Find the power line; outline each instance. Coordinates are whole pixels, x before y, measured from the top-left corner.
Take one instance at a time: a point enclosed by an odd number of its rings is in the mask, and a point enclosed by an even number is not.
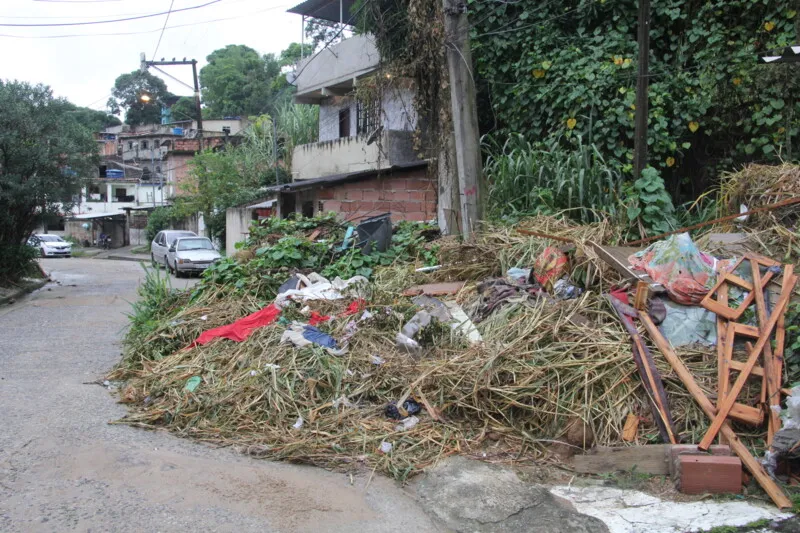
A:
[[[174,0],[171,0],[171,3],[165,19],[165,21],[158,39],[157,44],[153,53],[152,56],[155,59],[167,24],[174,5]]]
[[[36,36],[5,34],[0,34],[0,37],[23,39],[31,39],[35,40],[42,39],[52,39],[69,38],[122,36],[152,34],[162,31],[161,27],[156,29],[130,32],[98,33],[82,34],[68,34],[54,35]],[[190,23],[167,26],[166,30],[197,26],[217,22],[226,21],[244,18],[265,12],[283,8],[290,6],[292,4],[284,4],[282,5],[259,10],[242,15],[212,19]]]
[[[4,23],[0,23],[0,26],[7,27],[51,27],[74,26],[93,25],[120,22],[150,18],[170,14],[169,10],[168,12],[162,12],[123,18],[95,21],[88,21],[69,23],[44,23],[40,24]],[[207,3],[180,9],[174,10],[174,12],[180,12],[194,10],[220,2],[222,0],[211,0]]]

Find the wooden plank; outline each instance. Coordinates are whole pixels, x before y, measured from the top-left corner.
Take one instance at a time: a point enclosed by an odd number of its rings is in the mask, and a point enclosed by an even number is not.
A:
[[[749,406],[741,403],[735,403],[729,413],[728,418],[735,421],[749,425],[754,427],[758,427],[762,425],[764,420],[764,411],[756,407]]]
[[[741,371],[745,367],[745,363],[743,362],[731,360],[728,363],[729,368],[732,370]],[[764,371],[763,367],[754,366],[751,371],[751,375],[760,377],[764,377]]]
[[[643,446],[619,447],[597,447],[588,454],[573,456],[573,467],[577,473],[592,474],[600,474],[621,471],[630,471],[634,466],[637,472],[653,475],[669,475],[669,445],[647,445]]]
[[[777,387],[774,382],[774,377],[772,373],[773,363],[773,357],[772,348],[769,342],[763,347],[762,357],[764,373],[762,380],[761,400],[762,404],[769,403],[769,396],[775,397],[775,402],[779,405],[780,398],[777,392]],[[763,328],[767,320],[767,311],[764,296],[759,263],[754,259],[747,257],[750,261],[752,274],[756,305],[756,313],[759,326]],[[768,413],[769,417],[767,437],[767,446],[771,445],[772,437],[776,431],[774,428],[780,424],[777,413]]]
[[[767,323],[761,328],[762,333],[739,376],[726,397],[706,434],[698,446],[703,450],[707,450],[724,422],[731,408],[742,389],[750,372],[754,366],[765,345],[769,342],[772,332],[776,325],[788,302],[797,279],[793,274],[793,265],[787,265],[784,272],[784,280],[781,295]]]
[[[637,273],[630,265],[628,261],[629,256],[641,250],[640,248],[628,247],[601,246],[595,242],[589,241],[589,243],[597,254],[602,259],[625,278],[631,281],[644,281],[650,284],[652,290],[662,292],[665,290],[663,286],[655,282],[650,276],[645,273]]]
[[[739,306],[731,315],[731,320],[739,320],[743,314],[747,309],[754,301],[755,296],[754,291],[750,291]],[[774,275],[772,271],[768,271],[762,278],[762,286],[767,288],[767,285],[772,279]]]
[[[709,418],[713,418],[717,412],[714,406],[697,383],[691,373],[674,351],[658,329],[646,313],[640,313],[640,318],[653,341],[658,347],[694,399]],[[760,462],[752,455],[733,430],[729,422],[723,420],[720,431],[725,437],[731,449],[741,460],[747,470],[751,472],[761,486],[779,508],[792,508],[792,503],[786,496],[770,475],[766,472]]]
[[[753,338],[757,339],[761,334],[760,330],[756,327],[743,324],[735,323],[731,323],[734,329],[735,334],[742,335]]]
[[[754,261],[766,267],[782,266],[780,262],[756,253],[752,252],[746,252],[745,257],[750,260]]]
[[[637,282],[635,297],[634,302],[634,308],[637,310],[646,310],[649,294],[649,283],[642,281]]]
[[[639,424],[639,417],[632,413],[629,413],[626,419],[623,429],[622,435],[622,439],[627,442],[635,442]]]
[[[711,301],[715,301],[714,296],[719,289],[726,281],[724,273],[721,273],[717,278],[716,282],[706,295],[701,302],[704,307],[703,302]],[[733,272],[741,263],[743,261],[743,257],[737,260],[730,268],[727,272]]]
[[[753,284],[736,275],[731,272],[725,273],[725,282],[731,283],[740,287],[748,291],[753,291]]]
[[[723,317],[717,316],[717,345],[718,371],[717,409],[727,393],[730,385],[730,371],[728,362],[730,358],[727,352],[727,347],[730,342],[727,338],[729,324]],[[727,306],[728,302],[728,284],[724,282],[720,284],[717,295],[717,302],[721,305]],[[719,440],[720,444],[726,444],[727,442],[724,435],[720,435]]]
[[[674,426],[668,406],[668,402],[662,381],[648,348],[643,342],[631,318],[625,316],[627,306],[611,295],[606,295],[608,300],[626,330],[631,337],[634,344],[632,352],[640,378],[643,382],[654,418],[662,438],[666,442],[677,443]]]

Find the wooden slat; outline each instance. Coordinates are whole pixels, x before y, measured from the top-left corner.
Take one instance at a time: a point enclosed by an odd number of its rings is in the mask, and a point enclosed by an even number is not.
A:
[[[728,365],[731,370],[741,371],[745,366],[745,362],[736,361],[730,360],[732,361],[728,361]],[[754,366],[751,371],[751,375],[760,377],[764,377],[764,371],[763,367]]]
[[[717,316],[717,341],[718,373],[717,408],[719,408],[721,401],[725,396],[730,385],[730,371],[728,362],[730,358],[727,352],[728,341],[727,337],[729,324],[723,317]],[[720,284],[717,295],[717,301],[722,305],[728,306],[728,284],[724,282]],[[720,444],[727,444],[725,436],[721,434],[719,438]]]
[[[714,406],[697,383],[691,373],[674,351],[647,314],[640,312],[640,318],[652,339],[695,400],[709,418],[714,418],[716,411]],[[760,485],[778,507],[782,509],[792,507],[792,503],[786,496],[770,475],[766,472],[760,462],[752,455],[733,430],[729,422],[723,420],[720,430],[724,435],[732,451],[741,459],[744,466],[756,479]]]
[[[736,334],[742,335],[756,339],[760,337],[761,331],[756,327],[743,324],[733,323],[732,324]]]
[[[718,286],[717,284],[701,301],[700,305],[706,309],[726,318],[733,321],[738,320],[748,307],[753,303],[755,295],[753,290],[750,291],[739,306],[735,309],[731,309],[727,305],[723,305],[713,298]],[[766,287],[768,283],[774,276],[773,272],[769,271],[762,277],[762,286]],[[718,284],[725,281],[720,275],[720,280],[718,280]]]
[[[742,389],[750,372],[754,366],[765,345],[769,342],[772,332],[776,325],[779,318],[787,304],[797,279],[793,274],[793,265],[787,265],[784,272],[784,280],[781,295],[767,323],[761,329],[763,334],[758,340],[745,365],[722,404],[708,431],[698,446],[703,450],[707,450],[724,422],[731,408]]]
[[[777,389],[779,388],[775,383],[773,371],[774,362],[773,357],[772,348],[769,342],[763,348],[762,356],[764,373],[762,380],[761,400],[768,405],[779,404],[781,400]],[[749,258],[751,267],[755,297],[756,305],[756,313],[759,325],[763,328],[767,321],[767,311],[764,297],[759,263],[753,258]],[[768,412],[767,446],[771,445],[773,437],[780,425],[778,414],[771,411]],[[774,402],[770,399],[773,398]]]
[[[766,267],[781,266],[780,262],[756,253],[752,252],[746,252],[745,257],[749,260],[754,261]]]

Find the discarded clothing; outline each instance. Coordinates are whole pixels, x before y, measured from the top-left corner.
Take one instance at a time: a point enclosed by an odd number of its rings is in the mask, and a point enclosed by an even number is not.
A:
[[[664,285],[670,298],[677,303],[685,305],[697,305],[714,285],[717,275],[728,270],[732,264],[732,260],[721,261],[700,251],[691,239],[688,232],[668,237],[649,246],[645,249],[630,256],[629,261],[633,268],[645,271],[656,282]]]
[[[312,311],[309,319],[309,323],[312,327],[322,323],[329,321],[331,317],[327,315],[322,315],[316,311]]]
[[[189,347],[206,344],[215,338],[226,338],[237,342],[241,342],[248,338],[254,329],[268,325],[274,322],[280,314],[280,310],[274,303],[258,311],[240,319],[231,324],[208,330],[203,332]]]
[[[335,339],[329,335],[310,325],[297,322],[293,322],[291,326],[281,335],[281,343],[290,343],[299,348],[305,347],[314,344],[324,348],[333,355],[342,355],[346,353],[346,349],[339,349],[338,345]]]
[[[481,304],[474,319],[475,323],[483,321],[497,309],[509,303],[520,302],[526,301],[530,298],[536,299],[543,290],[538,285],[522,284],[513,283],[503,279],[498,278],[496,279],[490,279],[478,284],[477,290],[481,297]]]
[[[575,299],[583,293],[583,289],[571,284],[566,277],[555,282],[553,286],[553,295],[557,298],[563,300]]]
[[[527,284],[530,278],[532,270],[530,269],[518,268],[510,268],[506,273],[506,277],[511,281],[517,284]]]
[[[307,277],[297,273],[301,281],[300,288],[286,291],[276,296],[275,303],[279,308],[285,307],[289,301],[330,300],[336,300],[344,298],[344,293],[350,293],[360,297],[362,288],[369,282],[364,276],[355,276],[347,280],[336,277],[332,282],[316,273],[311,273]]]
[[[536,260],[534,264],[533,270],[536,281],[549,292],[552,291],[554,283],[568,273],[568,259],[566,255],[556,247],[546,247]]]

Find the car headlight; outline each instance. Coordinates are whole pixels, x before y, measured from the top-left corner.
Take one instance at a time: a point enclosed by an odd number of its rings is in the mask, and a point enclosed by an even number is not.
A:
[[[192,261],[188,259],[178,259],[179,264],[184,264],[191,263]]]

